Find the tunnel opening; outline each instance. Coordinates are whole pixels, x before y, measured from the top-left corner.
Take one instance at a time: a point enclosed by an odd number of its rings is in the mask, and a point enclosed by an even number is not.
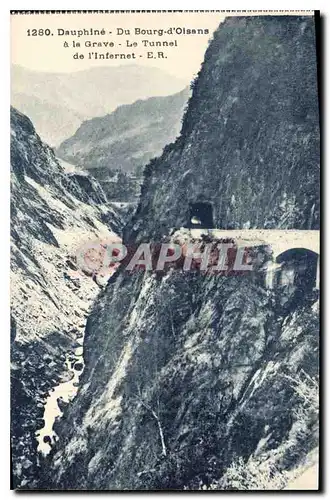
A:
[[[276,274],[276,287],[280,288],[283,294],[282,301],[288,301],[297,303],[309,297],[315,288],[318,288],[318,254],[305,248],[294,248],[286,251],[277,256],[276,263],[280,266]]]
[[[188,228],[210,229],[214,228],[213,215],[213,208],[211,203],[205,202],[190,203],[189,215]]]

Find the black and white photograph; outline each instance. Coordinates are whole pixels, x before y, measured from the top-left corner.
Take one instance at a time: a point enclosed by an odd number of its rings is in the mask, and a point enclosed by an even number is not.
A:
[[[10,357],[10,417],[11,489],[21,491],[207,491],[318,491],[320,487],[319,389],[320,383],[320,185],[320,65],[321,23],[319,11],[19,11],[11,10],[10,151],[11,160]]]

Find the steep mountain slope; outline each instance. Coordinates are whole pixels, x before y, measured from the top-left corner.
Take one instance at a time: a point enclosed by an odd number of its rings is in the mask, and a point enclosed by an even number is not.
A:
[[[41,141],[28,118],[12,108],[11,113],[11,232],[12,239],[11,258],[12,372],[11,394],[12,398],[12,470],[14,487],[26,487],[36,484],[40,462],[36,452],[38,443],[34,432],[44,426],[44,407],[48,392],[60,382],[71,379],[74,370],[66,368],[68,359],[74,360],[79,338],[83,335],[88,309],[99,291],[99,287],[91,278],[75,272],[75,251],[89,240],[110,236],[120,229],[121,222],[116,213],[107,206],[106,199],[101,189],[92,178],[82,185],[75,174],[67,176],[56,160],[53,151]]]
[[[57,150],[58,156],[69,162],[83,166],[92,172],[100,180],[106,180],[109,175],[109,169],[130,172],[134,171],[139,167],[143,167],[151,158],[160,155],[165,145],[175,140],[179,134],[185,105],[189,97],[189,88],[176,94],[164,97],[153,97],[146,100],[139,100],[130,105],[119,106],[114,112],[103,117],[91,119],[83,123],[73,136],[62,143]]]
[[[88,119],[97,116],[102,116],[112,111],[121,104],[128,104],[137,100],[153,96],[167,95],[180,91],[186,83],[156,68],[133,65],[95,68],[71,73],[42,73],[14,65],[11,74],[11,80],[12,104],[21,111],[27,113],[35,125],[37,131],[46,142],[53,146],[57,146],[65,139],[73,134],[78,126],[78,120]]]
[[[221,276],[173,270],[165,275],[141,271],[127,274],[122,267],[100,295],[87,322],[84,352],[86,366],[78,394],[58,426],[59,441],[51,457],[42,487],[60,489],[199,489],[216,483],[216,488],[234,489],[235,463],[243,463],[242,489],[253,487],[264,463],[269,465],[269,477],[294,470],[318,444],[317,391],[312,404],[306,403],[301,387],[317,386],[319,317],[317,291],[302,289],[299,301],[283,304],[283,297],[291,297],[287,286],[267,291],[262,273],[257,272],[234,276]],[[125,230],[125,242],[159,241],[174,228],[187,227],[191,213],[190,203],[212,202],[215,226],[223,227],[317,228],[319,223],[318,203],[319,193],[319,143],[314,22],[312,17],[229,17],[218,29],[208,49],[186,113],[180,138],[148,166],[138,211]],[[254,482],[246,482],[249,463],[254,466]],[[260,246],[260,256],[266,259],[269,249]]]

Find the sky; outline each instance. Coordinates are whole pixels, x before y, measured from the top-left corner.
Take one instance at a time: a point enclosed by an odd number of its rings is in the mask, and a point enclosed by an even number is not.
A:
[[[188,82],[198,73],[205,51],[214,31],[225,18],[227,12],[204,12],[126,13],[78,13],[16,15],[11,15],[11,60],[13,64],[17,64],[33,70],[48,72],[73,72],[97,66],[115,66],[129,64],[139,64],[157,67]],[[209,35],[189,35],[139,36],[134,34],[134,28],[147,29],[162,29],[171,27],[183,27],[193,29],[209,29]],[[130,53],[134,51],[138,57],[134,60],[130,59],[88,60],[89,51],[120,53]],[[58,36],[58,30],[77,30],[88,29],[106,29],[106,36]],[[177,40],[178,47],[158,48],[146,48],[141,46],[141,40],[160,41],[170,41]],[[88,48],[83,45],[87,42],[114,42],[116,47]],[[146,58],[147,51],[163,51],[167,58]],[[53,34],[49,36],[43,35],[31,36],[32,30],[49,30]],[[128,29],[132,32],[128,36],[116,34],[118,29]],[[130,43],[139,42],[138,48],[126,48],[127,39]],[[84,59],[73,59],[73,55],[78,51],[85,56]],[[81,48],[72,47],[73,40],[81,44]],[[228,15],[244,15],[243,13],[232,13]],[[64,47],[65,40],[69,43],[69,47]],[[257,11],[252,14],[257,15]]]

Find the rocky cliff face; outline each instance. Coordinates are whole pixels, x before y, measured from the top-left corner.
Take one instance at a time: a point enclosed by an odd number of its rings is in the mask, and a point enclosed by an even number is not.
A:
[[[319,228],[319,127],[316,70],[315,32],[312,18],[282,17],[227,18],[217,32],[205,55],[204,63],[195,84],[179,139],[167,147],[162,156],[149,164],[139,209],[126,231],[127,237],[158,238],[172,228],[188,224],[190,203],[207,201],[212,203],[215,226],[219,228]]]
[[[12,247],[11,261],[12,335],[12,383],[11,387],[13,487],[31,487],[37,484],[40,462],[37,452],[36,431],[44,426],[44,408],[48,392],[61,381],[68,380],[73,376],[73,371],[67,369],[68,355],[73,360],[74,349],[78,346],[77,339],[82,336],[89,308],[100,288],[88,277],[81,275],[75,270],[75,250],[89,240],[108,236],[119,229],[121,222],[116,213],[108,207],[102,191],[91,178],[85,186],[74,176],[67,176],[56,160],[53,151],[41,141],[29,119],[12,108],[11,113],[11,225]]]
[[[175,273],[160,280],[153,276],[118,277],[99,300],[88,321],[85,348],[85,361],[87,367],[80,392],[61,423],[59,451],[52,458],[52,473],[56,479],[52,487],[80,489],[196,489],[201,484],[208,484],[220,477],[237,457],[248,458],[255,453],[261,460],[274,456],[280,470],[293,468],[305,453],[317,445],[317,429],[313,420],[302,420],[294,414],[301,401],[286,377],[294,377],[302,369],[312,376],[317,374],[318,314],[310,309],[311,302],[285,319],[274,314],[273,298],[259,285],[241,277],[221,279]]]
[[[318,323],[317,292],[304,293],[298,304],[283,309],[278,291],[266,290],[261,274],[220,277],[191,272],[173,271],[163,276],[141,271],[129,275],[120,269],[99,297],[87,322],[84,354],[86,366],[77,398],[67,409],[58,429],[59,442],[51,457],[42,487],[61,489],[197,489],[201,487],[234,488],[230,473],[236,464],[254,462],[257,476],[259,464],[269,464],[269,478],[292,471],[317,444],[317,405],[307,405],[299,388],[318,376]],[[318,228],[318,118],[313,18],[281,17],[228,18],[217,31],[208,49],[186,113],[180,138],[165,149],[162,157],[149,163],[138,211],[125,230],[125,241],[158,240],[173,229],[187,225],[190,214],[190,203],[207,202],[212,204],[216,227]],[[246,472],[240,487],[246,489]]]

